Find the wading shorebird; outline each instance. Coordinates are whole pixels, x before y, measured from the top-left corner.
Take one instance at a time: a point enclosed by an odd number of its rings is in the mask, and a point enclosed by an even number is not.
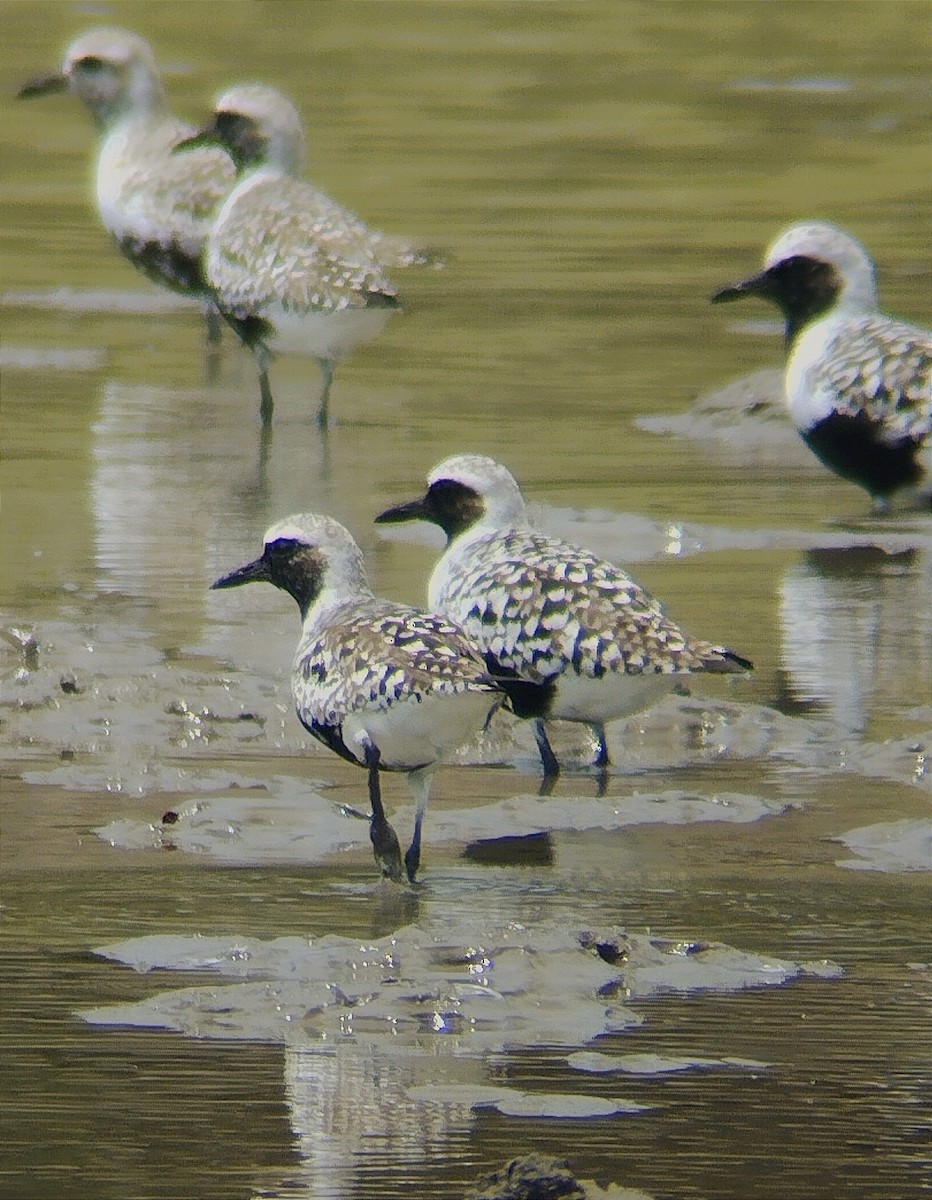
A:
[[[402,864],[398,840],[385,815],[380,792],[379,771],[404,772],[417,802],[413,838],[403,860],[407,878],[414,883],[420,860],[421,830],[434,772],[442,760],[481,730],[505,696],[488,673],[481,656],[463,632],[447,618],[376,598],[370,588],[360,550],[346,529],[330,517],[306,513],[285,519],[267,530],[261,557],[215,581],[213,588],[227,588],[265,580],[290,594],[298,603],[304,627],[292,670],[292,692],[299,720],[314,737],[346,760],[367,768],[372,813],[369,833],[382,875],[400,881]]]
[[[713,295],[713,304],[757,294],[777,304],[784,318],[788,353],[785,375],[785,397],[791,418],[808,446],[828,468],[868,491],[877,510],[884,510],[898,493],[929,504],[932,493],[932,332],[885,315],[879,310],[874,266],[865,249],[845,231],[828,222],[806,221],[789,226],[767,248],[762,271]]]
[[[368,227],[359,218],[302,178],[306,138],[298,110],[282,93],[270,87],[253,84],[232,87],[219,97],[209,123],[178,150],[212,144],[220,145],[234,158],[240,179],[220,209],[207,244],[205,271],[219,309],[256,358],[260,381],[261,415],[264,423],[272,419],[273,399],[268,377],[270,357],[277,352],[316,358],[323,380],[317,420],[321,427],[327,427],[331,384],[336,364],[358,345],[378,336],[399,304],[396,291],[386,274],[386,267],[436,262],[435,256]]]
[[[97,28],[83,34],[70,43],[59,71],[24,84],[18,93],[22,99],[69,90],[90,110],[100,135],[96,174],[96,201],[101,220],[123,254],[149,278],[176,291],[206,298],[209,343],[218,342],[220,329],[216,311],[208,300],[201,258],[215,210],[236,181],[233,159],[221,147],[205,147],[181,158],[171,151],[195,132],[195,127],[171,115],[152,49],[140,35],[118,28]]]
[[[380,513],[376,522],[391,523],[422,519],[439,525],[448,538],[448,547],[434,568],[429,584],[429,606],[454,620],[481,648],[488,668],[509,695],[512,711],[532,721],[545,775],[555,776],[560,768],[547,735],[544,721],[554,718],[584,723],[593,730],[597,745],[595,765],[604,769],[609,763],[604,723],[647,707],[687,672],[733,673],[751,669],[752,664],[725,647],[694,639],[663,614],[660,604],[623,571],[589,551],[532,529],[518,484],[506,468],[488,457],[466,454],[447,459],[429,473],[426,496]]]

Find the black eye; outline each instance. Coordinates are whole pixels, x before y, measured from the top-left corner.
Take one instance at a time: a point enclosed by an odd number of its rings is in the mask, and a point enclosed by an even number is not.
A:
[[[104,60],[96,56],[86,56],[77,60],[75,65],[81,69],[88,72],[94,72],[99,71],[105,68],[106,64]]]
[[[250,117],[243,114],[229,111],[220,111],[215,113],[212,122],[212,131],[229,152],[240,170],[261,161],[266,153],[266,141],[255,121]]]
[[[235,142],[248,135],[253,131],[254,123],[247,117],[241,114],[224,111],[220,111],[215,114],[214,123],[217,133],[226,141]]]
[[[280,538],[267,544],[265,548],[268,557],[279,561],[286,561],[294,557],[302,548],[302,544],[294,539]]]

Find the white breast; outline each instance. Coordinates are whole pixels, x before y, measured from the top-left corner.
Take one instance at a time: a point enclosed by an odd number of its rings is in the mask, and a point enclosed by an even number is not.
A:
[[[806,431],[832,414],[837,404],[837,390],[826,383],[826,378],[822,370],[826,348],[847,320],[845,316],[833,315],[815,323],[800,336],[787,363],[785,379],[786,402],[791,417],[798,429]]]
[[[436,562],[428,582],[428,607],[431,611],[442,612],[449,612],[454,619],[458,619],[455,613],[450,611],[450,595],[457,590],[453,585],[465,574],[469,574],[473,570],[475,563],[475,543],[489,537],[491,530],[480,525],[476,525],[458,537]]]

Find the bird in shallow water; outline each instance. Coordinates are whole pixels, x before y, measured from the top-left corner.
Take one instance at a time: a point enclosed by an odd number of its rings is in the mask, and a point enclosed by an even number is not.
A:
[[[883,314],[879,309],[874,266],[864,248],[845,231],[827,222],[808,221],[795,224],[780,233],[767,250],[762,271],[713,295],[713,304],[757,294],[777,304],[785,320],[788,355],[785,373],[785,398],[792,419],[805,442],[828,468],[870,492],[875,508],[882,511],[898,493],[929,504],[932,493],[932,332]]]
[[[385,815],[380,792],[380,771],[405,772],[416,802],[414,834],[403,861],[408,880],[414,882],[420,861],[421,830],[434,772],[442,760],[482,729],[504,696],[487,672],[484,662],[462,631],[449,619],[375,597],[369,585],[360,549],[346,529],[330,517],[306,513],[285,519],[267,530],[261,557],[215,581],[213,588],[227,588],[262,580],[288,592],[298,603],[304,626],[293,665],[292,690],[298,718],[314,737],[346,760],[367,768],[372,814],[369,833],[382,874],[397,881],[403,876],[399,842]]]
[[[219,308],[258,362],[262,422],[270,421],[274,404],[267,371],[272,353],[313,356],[320,367],[323,384],[317,420],[325,428],[329,418],[329,397],[335,367],[355,346],[378,336],[399,304],[396,291],[386,274],[386,267],[435,262],[432,251],[421,252],[402,241],[369,228],[359,218],[302,178],[306,140],[300,116],[291,101],[276,89],[252,84],[232,87],[219,97],[209,123],[178,150],[214,144],[224,147],[236,162],[240,178],[217,215],[207,246],[205,270]]]
[[[97,28],[84,33],[69,45],[59,71],[24,84],[18,93],[22,99],[70,90],[88,107],[100,132],[96,177],[96,199],[101,220],[124,255],[149,278],[176,291],[205,298],[210,343],[218,342],[220,328],[217,313],[208,299],[201,259],[215,208],[236,182],[233,159],[220,147],[204,147],[183,158],[173,155],[172,149],[195,132],[195,127],[171,115],[151,46],[137,34],[118,28]]]
[[[429,606],[454,620],[480,646],[489,669],[507,691],[513,712],[533,722],[545,776],[556,776],[560,767],[547,735],[544,721],[555,718],[584,723],[593,730],[597,743],[596,766],[604,769],[609,763],[604,723],[646,707],[688,672],[732,673],[751,669],[752,664],[725,647],[694,639],[663,614],[660,604],[618,567],[581,548],[532,529],[518,484],[506,468],[488,457],[468,454],[451,457],[430,471],[427,493],[420,499],[386,510],[375,519],[382,524],[422,519],[438,524],[448,538],[447,549],[435,566],[429,582]]]

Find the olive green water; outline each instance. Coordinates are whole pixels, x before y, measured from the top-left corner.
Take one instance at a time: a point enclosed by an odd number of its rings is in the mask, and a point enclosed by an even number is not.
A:
[[[821,469],[781,424],[738,413],[733,437],[650,433],[637,419],[688,412],[696,396],[781,358],[770,311],[710,309],[708,294],[752,269],[778,226],[808,214],[837,219],[871,248],[888,309],[928,323],[928,4],[250,3],[3,4],[3,410],[2,625],[35,635],[35,653],[3,641],[3,1195],[22,1198],[459,1197],[478,1174],[529,1148],[568,1156],[577,1174],[667,1198],[916,1197],[929,1187],[921,1087],[928,1060],[928,769],[932,729],[932,526],[914,513],[869,520],[867,498]],[[358,822],[341,853],[316,854],[313,819],[328,804],[364,804],[361,774],[306,742],[288,707],[287,672],[299,626],[289,600],[269,590],[208,594],[209,581],[256,554],[266,525],[296,509],[331,512],[358,534],[379,593],[418,602],[436,549],[413,528],[386,541],[370,521],[387,504],[415,496],[432,464],[462,449],[490,453],[508,463],[545,524],[625,562],[690,630],[726,641],[757,664],[753,677],[705,685],[613,730],[605,828],[564,816],[542,853],[462,854],[469,841],[533,831],[533,809],[494,807],[537,791],[532,739],[507,725],[439,776],[425,831],[423,884],[415,897],[380,889]],[[299,102],[309,130],[309,175],[376,225],[448,250],[446,268],[398,276],[407,311],[338,369],[332,400],[336,423],[323,442],[310,421],[318,383],[313,363],[277,362],[275,432],[260,445],[253,363],[228,341],[219,383],[205,384],[200,320],[144,282],[109,246],[90,202],[93,129],[73,98],[12,100],[21,80],[54,67],[70,37],[96,21],[123,23],[154,42],[175,108],[194,119],[227,83],[257,78],[280,86]],[[80,1014],[216,981],[209,973],[176,971],[177,939],[383,938],[404,926],[441,931],[468,917],[477,927],[607,929],[730,946],[761,958],[842,968],[747,991],[691,987],[631,1002],[645,1024],[601,1038],[503,1035],[497,1048],[429,1037],[394,1053],[388,1037],[345,1036],[325,1060],[313,1038],[261,1040],[246,1020],[224,1039],[199,1024],[183,1033],[88,1021]],[[505,1086],[538,1096],[621,1097],[652,1108],[637,1115],[530,1117],[425,1101],[416,1089],[449,1083]],[[217,787],[236,804],[306,792],[310,842],[294,848],[301,804],[268,822],[244,809],[240,855],[184,843],[187,815]],[[566,1048],[753,1060],[769,1067],[636,1076],[571,1071]],[[758,798],[771,812],[755,820],[615,821],[636,796],[677,791],[713,805],[726,795]],[[140,974],[90,951],[151,933],[168,940],[162,966]],[[597,781],[581,768],[560,778],[554,798],[589,804]],[[831,839],[883,823],[872,858]],[[583,764],[590,749],[573,728],[555,735],[569,763]],[[165,810],[182,811],[176,852],[155,843]],[[385,791],[393,812],[410,803],[394,779]],[[528,1012],[551,1002],[528,992]]]

